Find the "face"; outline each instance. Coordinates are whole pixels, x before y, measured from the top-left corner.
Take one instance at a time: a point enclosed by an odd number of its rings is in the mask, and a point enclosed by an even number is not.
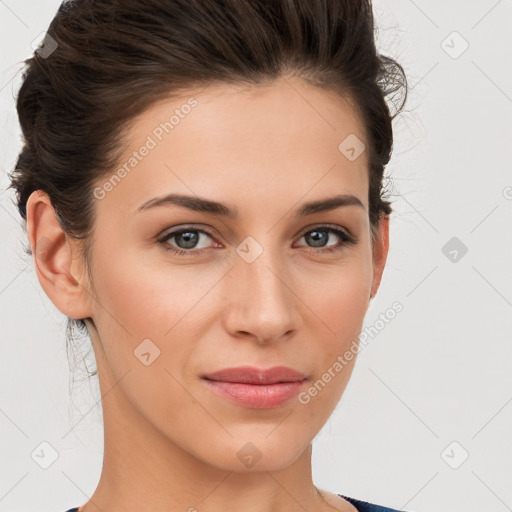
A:
[[[338,148],[342,142],[353,135],[366,144],[363,128],[350,102],[292,78],[250,90],[217,86],[155,104],[132,122],[126,141],[126,156],[118,165],[120,170],[96,184],[96,214],[90,292],[83,300],[94,323],[93,341],[100,377],[110,375],[130,408],[169,442],[212,466],[234,471],[251,471],[241,463],[240,454],[248,452],[260,457],[257,468],[271,470],[290,465],[309,444],[328,419],[347,385],[356,358],[343,357],[350,349],[354,354],[371,293],[377,290],[387,251],[387,231],[383,220],[379,232],[383,241],[372,254],[368,213],[368,163],[366,150],[354,159]],[[245,365],[261,368],[287,366],[307,376],[295,395],[281,403],[262,407],[240,404],[214,392],[202,376],[218,370]],[[342,195],[354,197],[347,203],[321,207],[304,206]],[[169,194],[188,196],[179,203],[153,201]],[[197,208],[199,198],[225,206]]]

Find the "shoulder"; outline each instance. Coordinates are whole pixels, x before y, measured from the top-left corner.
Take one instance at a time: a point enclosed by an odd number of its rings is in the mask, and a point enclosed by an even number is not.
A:
[[[343,498],[356,507],[359,512],[406,512],[406,511],[390,508],[383,506],[378,505],[361,500],[353,498],[340,494],[337,495]]]

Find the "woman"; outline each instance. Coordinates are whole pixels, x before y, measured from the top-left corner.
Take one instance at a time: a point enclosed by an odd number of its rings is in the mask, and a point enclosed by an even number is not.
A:
[[[41,287],[70,323],[87,329],[95,354],[104,415],[104,461],[99,485],[79,512],[155,511],[392,511],[356,498],[317,489],[311,475],[311,443],[341,399],[355,363],[358,338],[369,302],[378,290],[388,251],[390,203],[383,198],[383,173],[392,151],[392,118],[385,99],[407,87],[401,65],[375,51],[371,1],[337,0],[79,0],[63,3],[51,24],[44,44],[29,60],[16,104],[25,140],[12,179]]]

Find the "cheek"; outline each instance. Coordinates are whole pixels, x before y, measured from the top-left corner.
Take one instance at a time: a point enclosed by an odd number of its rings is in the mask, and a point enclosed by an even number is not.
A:
[[[186,365],[202,332],[200,322],[194,322],[194,308],[213,286],[217,279],[213,277],[204,279],[199,283],[191,285],[192,273],[170,267],[165,271],[160,268],[152,268],[140,258],[130,258],[125,251],[122,257],[108,257],[109,266],[103,265],[94,273],[97,301],[95,305],[94,318],[103,350],[101,354],[117,382],[129,372],[120,384],[131,406],[151,422],[157,423],[177,411],[190,406],[191,399],[179,383],[183,382]]]
[[[326,338],[337,344],[345,342],[358,334],[368,307],[371,284],[371,272],[363,260],[354,260],[353,264],[342,265],[333,271],[315,275],[314,282],[310,279],[304,280],[303,295],[304,301],[318,317],[323,324],[328,327],[328,331],[331,335]]]
[[[156,265],[143,259],[139,254],[130,255],[129,251],[125,249],[104,259],[107,264],[101,266],[94,274],[97,299],[95,305],[94,318],[108,359],[116,374],[120,374],[141,363],[133,356],[145,340],[149,339],[155,346],[154,350],[158,357],[152,365],[166,367],[173,373],[176,366],[192,352],[196,342],[202,338],[208,322],[202,312],[212,312],[218,305],[212,292],[224,271],[193,272],[190,267],[180,267],[160,264]],[[152,344],[145,342],[150,349]]]
[[[329,275],[316,280],[316,286],[310,286],[304,300],[315,314],[311,317],[310,334],[315,344],[314,358],[317,371],[315,383],[303,400],[311,402],[311,410],[320,411],[328,416],[336,406],[349,381],[358,353],[359,338],[368,306],[371,283],[371,276],[365,259],[354,259],[352,264],[340,267]]]
[[[331,279],[328,286],[323,287],[323,293],[308,294],[308,304],[317,315],[310,325],[310,332],[316,348],[311,354],[315,362],[316,373],[310,384],[299,398],[300,403],[304,405],[304,412],[313,431],[320,430],[338,404],[350,379],[358,353],[359,338],[368,304],[370,283],[364,278],[364,272],[340,273],[336,279]],[[318,321],[329,328],[318,327]]]
[[[110,326],[109,331],[122,332],[124,337],[129,337],[135,340],[141,337],[145,338],[158,333],[164,327],[155,322],[155,318],[161,317],[159,309],[164,301],[168,303],[170,294],[162,298],[162,286],[152,278],[151,273],[140,268],[141,265],[127,259],[117,259],[114,264],[102,266],[95,274],[98,307],[96,311],[98,317],[104,320],[103,327]],[[172,319],[168,318],[169,324]]]
[[[145,352],[150,352],[151,359],[156,361],[162,356],[162,332],[169,329],[173,322],[173,318],[165,318],[162,311],[164,303],[168,303],[173,294],[162,297],[163,285],[156,281],[143,260],[131,257],[127,250],[117,246],[106,256],[96,256],[100,264],[96,265],[94,276],[96,300],[93,313],[96,326],[107,363],[116,378],[120,378],[129,370],[137,370],[144,366],[137,356],[138,347],[145,347]],[[151,343],[144,341],[150,339]]]
[[[150,261],[146,261],[138,254],[130,254],[125,250],[121,256],[110,255],[95,273],[96,290],[98,303],[95,313],[113,326],[115,330],[122,329],[134,338],[161,337],[181,319],[206,290],[208,283],[193,281],[193,274],[178,268],[156,266]]]

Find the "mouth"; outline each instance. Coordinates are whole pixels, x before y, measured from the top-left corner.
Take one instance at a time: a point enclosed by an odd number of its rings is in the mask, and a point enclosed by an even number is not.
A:
[[[280,366],[264,369],[247,366],[229,368],[210,373],[201,377],[205,382],[209,389],[219,396],[244,407],[259,409],[268,409],[278,407],[287,402],[299,392],[307,378],[303,373],[288,367]]]

